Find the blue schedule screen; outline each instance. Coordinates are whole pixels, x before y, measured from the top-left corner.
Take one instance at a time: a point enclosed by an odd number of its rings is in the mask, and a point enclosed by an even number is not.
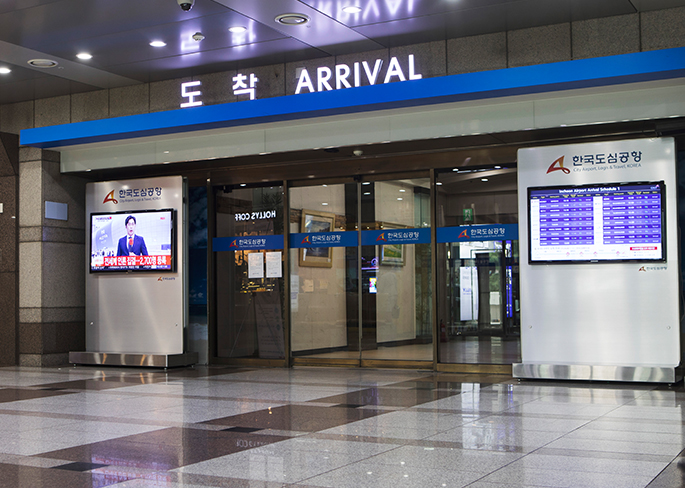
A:
[[[635,260],[640,261],[657,261],[665,259],[664,244],[664,182],[648,183],[610,184],[561,187],[529,188],[529,232],[530,262],[611,261]]]

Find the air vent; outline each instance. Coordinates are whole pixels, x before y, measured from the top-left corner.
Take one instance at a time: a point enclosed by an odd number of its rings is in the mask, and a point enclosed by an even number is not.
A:
[[[45,59],[33,59],[26,62],[31,66],[37,68],[45,69],[57,67],[59,63],[53,60]]]

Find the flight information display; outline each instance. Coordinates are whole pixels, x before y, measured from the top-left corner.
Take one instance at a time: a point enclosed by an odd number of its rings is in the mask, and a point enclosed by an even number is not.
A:
[[[529,258],[531,263],[568,262],[630,261],[656,261],[665,260],[665,229],[664,225],[665,189],[663,181],[646,183],[610,184],[558,187],[529,188]]]

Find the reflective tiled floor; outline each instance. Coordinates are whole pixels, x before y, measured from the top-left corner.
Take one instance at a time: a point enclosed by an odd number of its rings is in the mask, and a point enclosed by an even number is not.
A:
[[[664,385],[516,381],[507,377],[378,370],[326,369],[262,369],[200,368],[158,372],[80,367],[56,369],[0,368],[0,487],[260,487],[422,488],[587,487],[685,487],[684,479],[676,464],[685,446],[685,391],[681,384],[671,387]]]

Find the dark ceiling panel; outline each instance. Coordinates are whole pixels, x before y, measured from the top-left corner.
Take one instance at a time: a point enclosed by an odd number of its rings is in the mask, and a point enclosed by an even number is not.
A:
[[[266,64],[281,63],[454,38],[653,10],[685,6],[685,0],[198,0],[191,11],[183,12],[175,0],[0,0],[0,65],[13,69],[9,75],[0,75],[0,104],[99,88],[121,86],[138,81],[156,81],[226,70],[249,68]],[[300,12],[309,15],[311,22],[305,26],[285,26],[275,23],[275,16],[287,12]],[[55,57],[62,69],[41,71],[23,68],[31,57]],[[243,24],[249,31],[237,35],[229,34],[227,27]],[[341,8],[353,4],[363,8],[359,14],[345,14]],[[75,53],[89,51],[94,57],[89,61],[76,61]],[[164,40],[168,46],[156,49],[148,45],[153,38]],[[206,38],[199,43],[190,38],[196,32],[201,32]]]
[[[194,18],[225,13],[228,9],[216,3],[203,1],[189,12],[182,12],[176,2],[172,0],[64,0],[33,8],[17,10],[0,15],[0,39],[38,50],[44,49],[54,43],[72,43],[81,39],[128,31],[188,20]]]
[[[167,79],[186,77],[203,74],[281,63],[324,57],[325,53],[305,45],[295,39],[284,39],[273,41],[199,53],[195,55],[177,56],[111,67],[111,71],[121,75],[137,79],[147,82],[161,81]],[[149,73],[148,77],[142,80],[142,76]]]
[[[86,39],[73,45],[59,45],[44,51],[56,56],[67,58],[73,58],[77,52],[87,51],[95,57],[87,64],[101,69],[122,64],[213,51],[215,50],[260,43],[285,38],[280,33],[235,13],[229,13],[208,17],[203,17],[180,23],[168,24],[147,29],[142,29]],[[245,33],[233,34],[227,28],[234,25],[244,26],[248,29]],[[149,45],[151,40],[161,40],[167,43],[166,47],[156,48]],[[206,37],[200,42],[193,40],[192,36],[199,31]]]
[[[300,0],[300,1],[348,26],[360,26],[421,17],[429,15],[440,14],[448,12],[497,5],[503,5],[514,2],[516,0],[365,0],[353,2],[349,0],[335,0],[331,1],[313,0]],[[362,8],[361,12],[352,14],[344,12],[343,8],[352,5]]]

